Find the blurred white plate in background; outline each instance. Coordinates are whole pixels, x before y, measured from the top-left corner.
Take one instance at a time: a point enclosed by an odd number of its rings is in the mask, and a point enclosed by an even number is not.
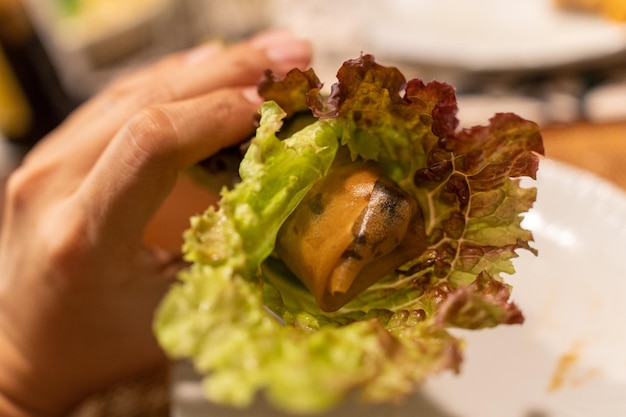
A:
[[[611,184],[583,171],[549,160],[541,162],[537,184],[538,198],[535,208],[524,218],[525,226],[533,230],[538,257],[523,252],[515,263],[518,273],[506,280],[513,284],[513,297],[526,316],[526,323],[520,327],[505,327],[474,333],[463,333],[467,338],[466,358],[460,376],[443,375],[428,382],[423,393],[447,412],[441,417],[572,417],[585,416],[626,417],[626,322],[626,269],[624,247],[626,236],[626,195]]]
[[[525,252],[515,261],[517,273],[507,280],[514,285],[513,297],[526,315],[526,323],[521,326],[509,326],[477,332],[459,332],[468,341],[461,375],[444,374],[434,377],[404,407],[376,406],[367,408],[347,404],[326,415],[335,417],[404,417],[578,417],[583,416],[626,417],[626,267],[624,247],[626,240],[626,195],[614,186],[588,173],[545,158],[541,163],[538,181],[527,183],[539,189],[537,204],[524,220],[525,226],[533,230],[538,257]],[[210,405],[202,399],[199,381],[189,370],[181,367],[175,377],[173,417],[243,417],[284,416],[263,403],[246,412]]]
[[[558,66],[606,57],[626,50],[626,24],[618,24],[594,15],[560,11],[553,6],[553,0],[358,0],[302,2],[291,0],[272,0],[275,12],[271,14],[275,24],[290,27],[313,41],[320,55],[333,54],[347,58],[356,57],[361,51],[375,55],[380,63],[386,60],[400,60],[434,66],[472,71],[515,71]]]
[[[390,0],[376,9],[376,16],[370,26],[367,42],[382,56],[399,57],[420,62],[470,70],[511,70],[530,69],[557,66],[605,57],[626,50],[626,25],[614,23],[602,17],[589,14],[566,12],[555,7],[552,0]]]

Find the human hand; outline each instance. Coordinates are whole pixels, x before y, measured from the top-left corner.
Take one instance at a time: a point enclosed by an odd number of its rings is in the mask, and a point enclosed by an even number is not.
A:
[[[158,303],[182,265],[179,254],[166,249],[167,242],[146,236],[147,231],[170,227],[172,221],[171,210],[159,210],[176,186],[180,171],[251,134],[260,100],[253,87],[267,67],[281,74],[294,67],[306,67],[311,55],[310,45],[282,31],[264,33],[227,49],[214,43],[163,59],[147,68],[122,77],[76,111],[29,154],[7,183],[0,237],[0,412],[4,416],[62,416],[88,395],[159,366],[165,359],[152,334],[152,315]]]

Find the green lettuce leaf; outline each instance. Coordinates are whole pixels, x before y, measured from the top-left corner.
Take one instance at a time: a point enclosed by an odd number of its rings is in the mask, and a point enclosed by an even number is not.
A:
[[[268,101],[261,107],[261,123],[240,166],[241,182],[231,189],[223,189],[219,207],[193,218],[184,247],[185,258],[193,263],[167,295],[156,313],[155,332],[162,347],[174,358],[191,358],[204,379],[204,390],[210,400],[241,407],[249,405],[260,391],[279,408],[302,414],[330,409],[349,394],[370,402],[394,401],[411,393],[431,374],[445,370],[459,371],[463,343],[449,332],[451,328],[476,329],[523,322],[523,315],[511,299],[511,287],[503,281],[503,275],[515,272],[511,261],[519,249],[531,250],[532,234],[521,227],[521,215],[532,207],[537,190],[520,187],[518,176],[535,177],[543,144],[537,125],[508,113],[496,114],[488,125],[459,130],[454,89],[445,83],[407,80],[397,69],[379,66],[370,55],[343,63],[329,97],[324,96],[314,71],[293,70],[282,80],[268,73],[259,90]],[[424,214],[428,241],[427,251],[370,287],[336,313],[321,312],[310,293],[272,252],[279,228],[313,184],[326,174],[340,146],[347,147],[353,158],[374,159],[389,177],[417,200]]]

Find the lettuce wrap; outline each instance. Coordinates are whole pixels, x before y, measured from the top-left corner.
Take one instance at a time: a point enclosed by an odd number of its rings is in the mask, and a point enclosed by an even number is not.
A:
[[[182,273],[157,310],[154,328],[160,344],[171,357],[190,359],[203,378],[203,390],[209,400],[238,407],[248,407],[260,393],[278,408],[296,413],[313,413],[331,409],[349,394],[369,403],[397,401],[415,391],[428,376],[446,370],[458,373],[462,357],[463,341],[453,335],[453,328],[478,329],[523,322],[523,315],[511,298],[511,288],[503,279],[514,272],[512,261],[519,249],[531,250],[532,234],[520,226],[522,217],[534,204],[537,189],[520,187],[519,177],[535,177],[543,147],[538,125],[510,113],[497,113],[486,126],[459,129],[455,91],[449,84],[414,79],[407,81],[398,69],[377,64],[371,55],[363,55],[342,65],[329,95],[322,94],[322,85],[313,70],[293,70],[280,80],[268,72],[258,89],[266,101],[260,108],[260,124],[239,167],[240,181],[232,188],[222,188],[220,204],[193,218],[182,249],[191,266]]]

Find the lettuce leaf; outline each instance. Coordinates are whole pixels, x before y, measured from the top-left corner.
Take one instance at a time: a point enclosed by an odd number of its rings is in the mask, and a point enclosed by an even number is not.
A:
[[[223,189],[220,205],[192,219],[183,250],[192,266],[183,273],[162,302],[155,319],[155,333],[166,352],[174,358],[191,358],[204,379],[205,393],[210,400],[241,407],[250,405],[260,391],[278,408],[306,414],[330,409],[351,393],[370,403],[398,400],[414,391],[429,375],[445,370],[458,371],[462,355],[462,341],[452,335],[450,328],[476,329],[523,322],[523,315],[511,299],[511,289],[502,276],[514,272],[512,261],[519,249],[531,250],[532,233],[521,228],[521,217],[535,202],[536,189],[520,187],[518,176],[535,177],[543,144],[537,125],[508,113],[495,114],[488,125],[459,130],[454,89],[445,83],[407,80],[397,69],[378,65],[370,55],[343,63],[328,98],[321,93],[321,84],[313,71],[293,70],[282,80],[268,73],[258,89],[268,101],[262,105],[260,125],[240,166],[241,182],[231,189]],[[385,173],[418,201],[424,214],[429,245],[425,252],[375,284],[334,314],[321,312],[307,291],[272,252],[279,228],[313,184],[324,176],[341,146],[348,147],[353,158],[376,160]]]

